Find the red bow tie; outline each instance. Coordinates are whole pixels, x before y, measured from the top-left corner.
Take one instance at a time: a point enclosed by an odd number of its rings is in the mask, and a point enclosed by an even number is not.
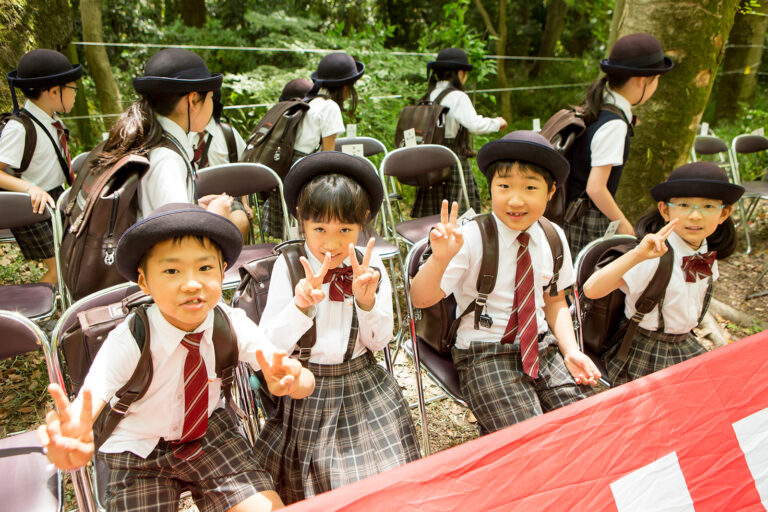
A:
[[[712,276],[712,265],[716,258],[716,251],[711,251],[704,253],[699,253],[689,256],[682,257],[682,267],[685,274],[686,282],[693,283],[700,279]]]
[[[331,269],[325,275],[323,282],[326,283],[330,282],[329,295],[330,300],[335,301],[344,301],[345,296],[352,296],[353,267],[349,266],[348,266]]]

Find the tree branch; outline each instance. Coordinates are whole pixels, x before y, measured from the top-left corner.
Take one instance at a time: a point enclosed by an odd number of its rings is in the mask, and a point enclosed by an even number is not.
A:
[[[482,0],[475,0],[475,4],[484,22],[489,33],[495,37],[499,37],[498,33],[494,27],[489,15],[487,11],[483,5]]]

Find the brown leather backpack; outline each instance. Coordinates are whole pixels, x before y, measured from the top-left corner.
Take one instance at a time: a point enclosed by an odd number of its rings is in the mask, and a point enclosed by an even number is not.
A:
[[[4,113],[0,114],[0,134],[10,120],[21,122],[25,130],[25,135],[24,148],[20,165],[17,169],[12,169],[15,176],[19,176],[28,169],[31,160],[36,148],[37,138],[37,133],[31,117],[22,109],[18,114],[10,113]]]

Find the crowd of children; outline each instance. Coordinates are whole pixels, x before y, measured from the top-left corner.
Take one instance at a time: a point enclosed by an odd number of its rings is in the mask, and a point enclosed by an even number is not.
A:
[[[299,280],[284,253],[275,262],[262,323],[254,325],[241,310],[220,305],[224,270],[236,262],[253,217],[246,198],[219,196],[198,197],[195,172],[202,167],[237,161],[247,145],[221,118],[221,74],[212,74],[201,57],[187,50],[165,49],[152,56],[133,85],[140,97],[118,120],[87,171],[97,173],[131,153],[147,156],[151,165],[138,186],[138,221],[122,235],[117,248],[117,269],[126,280],[136,282],[155,303],[146,309],[153,373],[147,393],[133,403],[109,438],[94,444],[93,422],[131,375],[141,354],[128,321],[112,330],[95,358],[81,393],[71,404],[59,386],[49,387],[56,405],[38,434],[50,460],[63,470],[81,467],[95,455],[109,468],[106,510],[176,510],[180,492],[188,488],[201,510],[272,510],[418,459],[418,441],[408,406],[395,379],[373,357],[391,341],[394,324],[391,281],[371,241],[359,242],[380,210],[385,191],[375,170],[366,159],[334,151],[336,137],[345,131],[343,114],[355,112],[357,101],[354,85],[365,73],[365,65],[340,51],[324,57],[310,78],[289,81],[280,100],[304,99],[310,107],[297,130],[294,164],[284,180],[284,199],[301,232]],[[490,190],[490,220],[499,250],[496,285],[484,301],[482,324],[468,315],[461,319],[451,353],[462,392],[484,435],[584,398],[602,376],[617,386],[703,353],[691,331],[704,315],[717,273],[717,261],[734,252],[735,238],[730,213],[744,188],[729,183],[724,171],[712,163],[693,163],[678,168],[649,192],[658,205],[633,226],[614,201],[633,130],[632,108],[653,96],[660,76],[674,67],[657,40],[646,33],[621,37],[601,65],[605,75],[589,89],[584,105],[587,130],[577,141],[570,163],[539,133],[517,130],[481,147],[476,160]],[[448,108],[445,143],[461,161],[445,183],[417,191],[412,216],[440,215],[440,222],[429,232],[430,254],[412,281],[410,300],[421,309],[454,295],[459,313],[476,299],[485,236],[476,221],[459,225],[460,172],[465,176],[472,210],[481,212],[481,196],[467,159],[474,155],[468,134],[504,131],[506,120],[479,116],[462,88],[473,67],[463,50],[448,47],[428,64],[428,99]],[[27,167],[22,166],[26,126],[21,118],[9,121],[0,135],[0,188],[27,193],[36,212],[51,206],[72,178],[64,127],[55,115],[71,110],[82,69],[50,49],[26,53],[8,81],[28,98],[19,116],[33,120],[38,142]],[[663,300],[640,324],[627,354],[617,355],[618,344],[602,356],[608,376],[578,347],[566,294],[574,282],[573,257],[591,241],[602,236],[610,221],[619,221],[618,232],[642,238],[636,247],[592,275],[584,286],[585,296],[596,299],[619,289],[625,293],[625,316],[630,319],[663,254],[674,253],[674,267]],[[212,335],[215,310],[227,316],[237,339],[238,358],[261,372],[277,406],[251,448],[225,404]],[[44,280],[55,282],[51,225],[43,223],[13,231],[26,259],[42,259],[50,269]],[[570,208],[579,210],[563,228],[554,227],[563,254],[562,265],[555,271],[554,251],[541,223],[549,199],[564,186]],[[266,200],[264,231],[283,239],[283,211],[274,192]]]

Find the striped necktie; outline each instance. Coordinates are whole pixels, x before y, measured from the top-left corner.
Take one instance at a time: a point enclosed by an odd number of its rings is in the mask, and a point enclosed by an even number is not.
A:
[[[351,296],[352,292],[353,270],[352,266],[346,266],[344,267],[338,267],[333,269],[329,269],[324,278],[323,282],[326,283],[330,282],[329,293],[330,300],[335,301],[344,301],[346,297]]]
[[[188,351],[184,366],[185,414],[181,439],[173,443],[174,449],[174,456],[179,459],[188,461],[193,460],[202,455],[203,451],[200,439],[205,436],[208,424],[208,382],[205,364],[200,354],[200,343],[203,333],[189,333],[182,339],[181,343]]]
[[[61,148],[66,158],[68,166],[67,170],[69,178],[69,184],[74,183],[74,175],[71,164],[70,152],[69,151],[67,141],[68,132],[61,121],[57,120],[51,125],[56,129]]]
[[[205,167],[207,159],[207,154],[205,159],[203,155],[206,144],[206,137],[208,131],[204,130],[198,133],[198,142],[194,149],[193,159],[193,163],[196,169],[198,170]]]

